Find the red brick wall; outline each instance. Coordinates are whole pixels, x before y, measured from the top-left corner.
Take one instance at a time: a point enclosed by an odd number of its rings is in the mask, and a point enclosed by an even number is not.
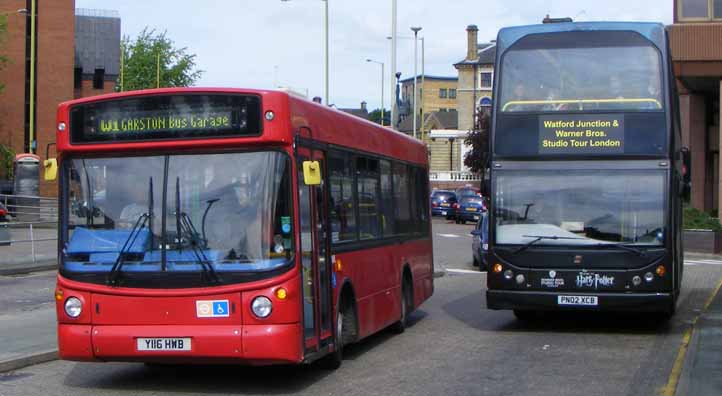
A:
[[[41,161],[45,159],[45,149],[47,144],[55,141],[56,108],[60,102],[73,99],[74,33],[74,24],[75,4],[74,0],[54,0],[52,1],[38,1],[37,28],[37,65],[36,128],[37,152],[41,157]],[[6,89],[0,96],[0,143],[11,145],[18,153],[24,152],[25,84],[26,75],[25,70],[26,17],[17,15],[8,15],[8,33],[2,50],[11,60],[7,68],[0,73],[0,78],[6,85]],[[0,0],[0,13],[16,9],[26,8],[26,0]],[[54,196],[57,192],[56,183],[44,183],[41,178],[40,194]]]
[[[7,32],[3,41],[0,45],[0,52],[9,58],[9,61],[0,73],[0,81],[6,86],[0,96],[0,143],[9,146],[19,153],[24,152],[25,76],[25,58],[26,16],[11,13],[7,15]],[[0,0],[0,13],[25,8],[26,0]]]
[[[37,73],[38,77],[37,130],[37,154],[41,156],[41,161],[45,159],[46,145],[51,142],[55,142],[55,130],[57,106],[61,102],[73,99],[74,45],[74,34],[75,4],[74,0],[39,1],[38,32],[38,66]],[[42,195],[55,195],[57,191],[56,183],[41,182],[40,190]],[[50,156],[54,156],[53,150]]]
[[[81,89],[74,89],[74,96],[76,99],[81,98],[100,95],[115,92],[115,81],[105,81],[103,89],[97,89],[93,88],[93,82],[92,78],[90,79],[85,79],[81,81]]]

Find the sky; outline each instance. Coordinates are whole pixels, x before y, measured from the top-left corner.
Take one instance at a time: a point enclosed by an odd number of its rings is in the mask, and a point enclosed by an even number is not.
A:
[[[195,85],[205,87],[237,87],[271,89],[282,85],[312,96],[323,96],[323,0],[130,0],[117,1],[99,0],[76,0],[76,8],[116,10],[120,13],[122,34],[133,38],[146,27],[167,33],[177,47],[185,47],[197,56],[197,67],[205,73]],[[466,53],[466,27],[471,24],[479,26],[479,42],[493,40],[500,27],[538,23],[548,14],[553,17],[572,17],[576,21],[652,21],[672,24],[673,0],[398,0],[398,35],[410,38],[398,40],[397,64],[403,78],[414,76],[414,48],[410,26],[422,26],[419,36],[425,38],[425,75],[458,76],[453,64],[463,59]],[[369,58],[386,64],[385,83],[385,106],[389,108],[391,48],[389,37],[391,33],[391,0],[329,0],[330,62],[330,102],[342,108],[358,108],[361,101],[366,101],[372,109],[381,105],[381,65],[365,62]]]

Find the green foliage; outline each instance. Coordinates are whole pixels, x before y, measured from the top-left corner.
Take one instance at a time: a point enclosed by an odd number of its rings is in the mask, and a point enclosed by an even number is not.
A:
[[[712,230],[722,232],[722,225],[718,219],[704,212],[692,207],[686,206],[683,211],[683,229],[701,229]]]
[[[369,113],[369,120],[378,124],[381,124],[381,109],[380,108],[374,110]],[[384,120],[383,125],[387,126],[390,125],[390,114],[389,110],[385,109],[384,110]]]
[[[185,87],[193,85],[200,77],[204,71],[196,70],[195,54],[187,54],[187,48],[175,48],[173,42],[163,33],[157,33],[153,30],[145,28],[134,41],[127,36],[122,39],[121,50],[123,54],[123,85],[122,90],[126,91],[163,87]],[[160,62],[160,82],[157,78],[158,62]],[[115,90],[121,90],[120,76]]]
[[[16,153],[13,149],[0,143],[0,178],[7,179],[12,179],[13,175],[13,164]]]
[[[0,16],[0,47],[4,42],[7,29],[7,17],[3,15],[4,16]],[[4,68],[8,61],[7,57],[0,52],[0,71]],[[0,81],[0,92],[4,91],[4,84]]]
[[[470,171],[481,175],[481,179],[485,181],[485,175],[488,168],[489,154],[489,143],[491,115],[489,111],[484,108],[478,107],[474,127],[465,138],[464,143],[473,149],[467,152],[464,158],[464,165],[468,167]],[[483,195],[489,193],[485,189],[484,182],[481,186]]]

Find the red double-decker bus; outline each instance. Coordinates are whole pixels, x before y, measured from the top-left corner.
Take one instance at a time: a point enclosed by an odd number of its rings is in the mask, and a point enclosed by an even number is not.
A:
[[[254,364],[307,363],[322,358],[331,368],[340,365],[344,346],[390,326],[403,332],[408,314],[433,294],[433,265],[428,204],[428,159],[425,145],[400,133],[286,93],[240,89],[163,89],[108,95],[62,103],[58,111],[57,136],[58,159],[46,161],[46,178],[59,177],[60,216],[59,237],[59,271],[56,294],[60,358],[81,361],[134,361],[154,363],[235,363]]]

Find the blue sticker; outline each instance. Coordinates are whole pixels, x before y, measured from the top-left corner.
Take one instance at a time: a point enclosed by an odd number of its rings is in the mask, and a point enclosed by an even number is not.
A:
[[[229,312],[228,301],[214,301],[213,304],[213,316],[216,317],[222,317],[229,316]]]
[[[287,223],[286,224],[282,224],[282,229],[283,233],[290,233],[291,229],[291,225]]]
[[[336,288],[337,282],[336,277],[336,273],[334,272],[332,272],[331,277],[331,282],[332,288]]]

